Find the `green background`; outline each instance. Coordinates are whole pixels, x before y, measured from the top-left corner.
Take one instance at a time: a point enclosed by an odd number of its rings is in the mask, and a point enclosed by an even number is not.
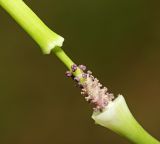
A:
[[[63,48],[72,59],[78,64],[85,64],[101,81],[112,92],[116,95],[120,93],[124,95],[127,102],[136,119],[155,137],[160,138],[160,79],[160,16],[159,1],[153,0],[151,1],[139,0],[42,0],[24,0],[40,17],[47,25],[65,38],[65,42]],[[91,144],[129,144],[129,142],[121,137],[102,127],[95,125],[91,118],[92,110],[80,94],[80,90],[74,86],[73,82],[64,76],[66,69],[60,61],[53,55],[43,55],[36,44],[11,18],[1,7],[0,9],[0,83],[0,143],[5,144]]]

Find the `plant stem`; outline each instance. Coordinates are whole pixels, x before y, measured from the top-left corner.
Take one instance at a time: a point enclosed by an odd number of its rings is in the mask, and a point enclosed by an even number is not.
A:
[[[41,48],[44,54],[49,54],[53,48],[54,49],[57,46],[62,46],[64,39],[62,37],[55,33],[47,27],[33,11],[21,0],[0,0],[0,4],[15,20],[30,36],[34,39]]]
[[[56,47],[52,50],[56,56],[64,63],[67,68],[71,71],[71,67],[74,63],[69,57],[62,49],[63,48],[57,47]],[[78,75],[83,73],[78,67],[77,69],[73,74],[74,76],[78,76]]]
[[[71,71],[71,67],[74,63],[66,54],[61,48],[62,44],[63,44],[64,38],[55,33],[46,26],[30,8],[21,0],[0,0],[0,4],[22,27],[37,43],[41,48],[44,54],[48,54],[52,52],[64,63],[67,68]],[[139,124],[134,118],[128,109],[128,108],[123,97],[118,98],[120,99],[115,100],[109,105],[107,106],[106,111],[101,112],[97,114],[98,113],[94,113],[92,117],[96,122],[96,123],[101,125],[112,130],[117,133],[124,136],[125,137],[136,144],[160,144],[160,143],[146,132]],[[83,71],[78,68],[73,74],[75,76],[79,76],[77,75],[83,74]],[[80,83],[84,81],[83,77],[80,81]]]
[[[21,0],[0,0],[0,4],[15,20],[30,36],[34,39],[41,48],[44,54],[49,54],[52,50],[58,58],[62,61],[69,70],[71,70],[71,67],[74,63],[65,53],[60,47],[63,45],[64,38],[63,38],[48,28],[34,12]],[[76,76],[82,73],[82,72],[79,68],[72,74]]]
[[[119,95],[114,101],[109,104],[103,112],[98,113],[94,112],[92,116],[96,123],[109,129],[122,136],[126,138],[132,142],[136,144],[160,144],[160,142],[153,137],[148,133],[142,127],[135,119],[131,113],[127,105],[123,96],[121,95]]]

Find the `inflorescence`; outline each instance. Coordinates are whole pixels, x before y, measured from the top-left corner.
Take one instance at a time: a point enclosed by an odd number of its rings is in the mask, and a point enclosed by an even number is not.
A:
[[[85,100],[89,102],[93,107],[93,110],[96,111],[103,111],[103,110],[109,103],[110,102],[114,99],[114,95],[111,93],[109,93],[107,88],[102,86],[98,79],[93,76],[91,71],[89,69],[87,72],[86,68],[87,70],[86,66],[82,65],[76,66],[78,65],[74,64],[71,67],[71,71],[66,71],[66,76],[69,77],[71,77],[77,84],[79,88],[80,86],[81,92],[81,93],[85,98]],[[75,73],[77,69],[79,69],[83,72],[77,76],[74,76],[74,71]],[[82,80],[84,81],[81,81]]]

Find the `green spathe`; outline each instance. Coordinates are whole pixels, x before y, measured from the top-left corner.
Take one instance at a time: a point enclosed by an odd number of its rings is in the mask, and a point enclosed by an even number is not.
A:
[[[119,95],[114,101],[109,103],[107,107],[105,108],[103,112],[94,112],[92,116],[92,117],[95,121],[97,125],[98,124],[107,128],[125,137],[131,141],[136,144],[160,144],[159,142],[145,131],[135,119],[131,113],[127,105],[123,96],[121,95]]]
[[[21,27],[34,39],[41,48],[44,54],[49,54],[52,50],[53,49],[58,46],[61,47],[63,44],[64,38],[60,36],[48,28],[33,11],[21,0],[0,0],[0,5],[12,16]]]

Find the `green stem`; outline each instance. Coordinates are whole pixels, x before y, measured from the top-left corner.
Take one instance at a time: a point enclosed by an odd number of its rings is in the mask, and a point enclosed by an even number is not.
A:
[[[52,51],[65,65],[71,71],[71,67],[74,63],[66,54],[60,47],[62,46],[64,39],[62,37],[55,33],[46,26],[30,8],[21,0],[0,0],[0,4],[15,20],[37,43],[41,48],[44,54],[48,54]],[[121,96],[119,101],[119,99],[110,104],[106,111],[98,114],[96,113],[93,114],[92,118],[99,124],[114,131],[119,134],[122,135],[127,138],[131,141],[137,144],[160,144],[160,143],[146,132],[136,121],[131,114],[123,98]],[[83,73],[83,71],[82,71],[78,68],[73,74],[76,76]],[[81,78],[81,82],[85,81]]]
[[[104,111],[99,113],[95,112],[93,113],[92,117],[95,121],[97,125],[98,124],[107,128],[122,136],[126,138],[132,142],[136,144],[160,144],[160,142],[153,137],[147,132],[143,128],[135,119],[131,113],[127,105],[123,96],[121,95],[119,95],[115,100],[108,105]]]
[[[0,4],[13,18],[37,43],[41,48],[44,54],[49,54],[52,50],[58,58],[62,61],[69,70],[71,70],[71,67],[74,63],[65,53],[60,47],[63,45],[64,38],[60,36],[48,28],[34,12],[21,0],[0,0]],[[82,72],[80,69],[77,69],[77,71],[73,73],[76,76],[83,73]]]
[[[15,20],[30,36],[34,39],[41,48],[44,54],[49,54],[53,48],[54,49],[57,46],[62,46],[64,39],[65,38],[63,38],[48,28],[33,11],[21,0],[0,0],[0,4]]]
[[[52,50],[56,56],[64,63],[67,68],[71,71],[71,67],[74,63],[67,55],[60,47],[56,47]],[[73,76],[79,76],[77,75],[84,73],[78,68],[73,74],[75,75]]]
[[[71,70],[71,67],[74,63],[67,55],[62,49],[63,48],[57,47],[53,49],[54,54],[62,61],[69,70]]]

